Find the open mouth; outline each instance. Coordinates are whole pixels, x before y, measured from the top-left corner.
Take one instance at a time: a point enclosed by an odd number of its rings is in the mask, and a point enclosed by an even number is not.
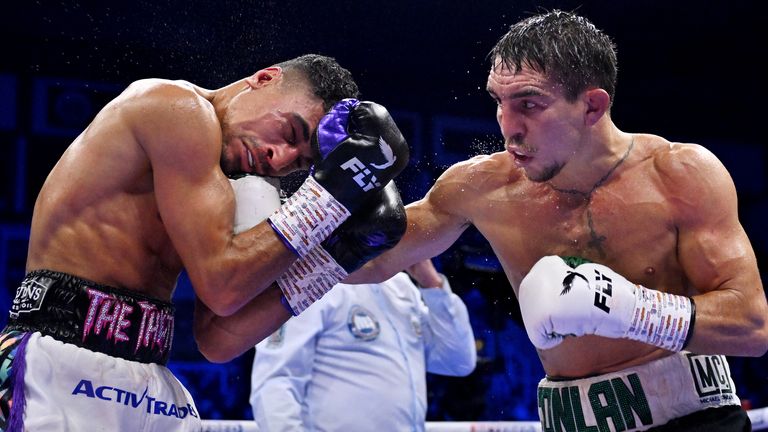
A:
[[[524,163],[530,160],[532,158],[531,157],[517,151],[512,151],[511,153],[516,161],[519,162]]]
[[[252,154],[250,150],[248,149],[246,149],[247,158],[248,162],[248,165],[251,171],[253,170],[254,166],[254,159]]]
[[[240,163],[241,164],[240,168],[243,172],[252,174],[256,173],[254,170],[257,161],[256,159],[256,155],[253,154],[250,144],[252,144],[247,137],[241,137],[240,140],[243,146],[243,150],[241,154]]]

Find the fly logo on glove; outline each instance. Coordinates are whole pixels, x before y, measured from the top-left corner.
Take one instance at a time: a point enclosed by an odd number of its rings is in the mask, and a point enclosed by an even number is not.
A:
[[[594,306],[606,313],[610,313],[611,308],[608,304],[609,297],[612,297],[612,279],[596,270],[595,271],[595,282],[594,286],[590,285],[588,278],[580,273],[573,271],[568,271],[567,274],[563,280],[563,288],[560,294],[562,296],[570,292],[573,287],[576,276],[577,277],[581,278],[589,287],[594,289]]]
[[[287,246],[302,258],[327,237],[350,216],[372,199],[376,200],[377,195],[408,163],[408,150],[407,143],[386,109],[376,103],[351,99],[344,99],[336,104],[320,121],[317,130],[312,139],[312,147],[316,154],[316,160],[307,179],[288,201],[269,218],[269,222]]]
[[[650,289],[633,283],[606,266],[592,263],[579,264],[574,270],[562,258],[555,256],[547,256],[540,259],[520,283],[518,294],[523,320],[529,337],[538,349],[548,349],[560,344],[566,336],[581,336],[589,334],[613,338],[624,338],[639,341],[673,351],[679,351],[685,347],[691,336],[695,317],[695,303],[688,297]]]
[[[581,274],[573,271],[568,271],[567,276],[563,280],[563,288],[560,294],[561,296],[566,294],[570,292],[573,287],[573,284],[575,277],[579,277],[584,280],[587,284],[589,283],[587,278]]]
[[[341,165],[341,169],[349,170],[356,174],[353,178],[356,183],[366,192],[376,187],[382,187],[376,176],[356,157],[354,157]],[[379,138],[378,146],[386,162],[381,164],[369,163],[372,167],[378,170],[383,170],[390,167],[395,164],[397,158],[392,149],[383,138]],[[369,176],[371,177],[369,181],[364,180]]]
[[[610,308],[607,303],[609,297],[612,297],[612,279],[595,269],[595,289],[594,306],[602,310],[607,313],[610,313]]]
[[[352,179],[366,192],[374,188],[380,186],[375,175],[371,175],[371,171],[360,161],[355,157],[341,165],[341,168],[352,171],[353,173],[357,173]],[[365,177],[371,176],[371,180],[366,182]]]

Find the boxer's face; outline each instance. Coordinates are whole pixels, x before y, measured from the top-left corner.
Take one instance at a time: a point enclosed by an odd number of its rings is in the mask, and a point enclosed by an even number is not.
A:
[[[526,176],[532,181],[541,182],[547,181],[556,176],[577,151],[584,125],[577,104],[567,101],[562,86],[554,83],[541,73],[527,67],[514,71],[497,61],[488,76],[487,90],[497,104],[497,120],[504,138],[506,148],[516,165],[523,170]]]
[[[313,94],[305,82],[281,82],[284,76],[279,73],[265,74],[260,76],[258,72],[249,83],[250,89],[237,95],[228,106],[222,122],[223,144],[221,167],[226,174],[242,172],[264,176],[284,176],[298,170],[307,170],[313,162],[313,152],[310,145],[310,139],[324,113],[322,101]]]

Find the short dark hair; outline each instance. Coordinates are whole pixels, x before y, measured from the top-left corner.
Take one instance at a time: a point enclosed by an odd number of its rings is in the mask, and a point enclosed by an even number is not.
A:
[[[604,89],[613,100],[615,92],[617,69],[616,47],[610,38],[585,18],[572,13],[558,10],[532,16],[511,25],[509,31],[498,41],[489,54],[493,68],[499,60],[507,67],[516,71],[525,65],[549,77],[564,86],[567,100],[572,101],[583,91],[594,86]]]
[[[286,72],[299,71],[307,80],[315,95],[323,101],[324,109],[328,110],[338,101],[345,98],[357,98],[359,94],[358,87],[348,70],[340,66],[334,58],[316,54],[307,54],[276,64]]]

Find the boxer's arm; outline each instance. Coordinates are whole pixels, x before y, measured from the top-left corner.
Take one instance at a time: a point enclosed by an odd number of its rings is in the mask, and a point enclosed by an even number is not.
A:
[[[463,207],[466,202],[460,183],[465,169],[455,166],[448,169],[436,182],[424,198],[406,206],[407,222],[407,230],[396,246],[366,264],[360,269],[348,276],[343,282],[349,284],[372,283],[383,282],[411,265],[436,256],[448,249],[471,224],[463,214]]]
[[[193,322],[194,336],[199,350],[210,362],[221,363],[229,361],[241,355],[278,329],[291,315],[280,300],[282,293],[276,284],[266,289],[263,293],[246,304],[233,314],[223,317],[216,314],[200,301],[196,300]]]
[[[574,270],[560,258],[551,256],[540,259],[520,283],[519,299],[526,331],[537,348],[546,349],[556,346],[566,337],[593,334],[614,338],[628,338],[675,351],[683,348],[702,354],[720,354],[738,356],[762,356],[768,348],[768,307],[752,249],[737,216],[735,188],[726,170],[712,154],[699,146],[685,145],[659,157],[654,161],[665,190],[665,199],[672,204],[678,237],[678,258],[687,279],[688,292],[678,295],[667,293],[664,287],[644,287],[637,285],[605,266],[590,263],[578,265]]]
[[[405,230],[405,213],[395,184],[391,181],[368,205],[364,205],[329,236],[321,245],[316,247],[316,252],[296,261],[277,282],[285,296],[282,300],[278,292],[276,299],[269,290],[251,301],[247,306],[227,317],[216,316],[200,302],[195,319],[195,331],[200,351],[211,360],[224,361],[239,355],[264,337],[264,332],[284,321],[285,317],[269,308],[283,301],[297,314],[324,295],[342,277],[334,278],[338,271],[344,276],[372,257],[395,244]],[[235,233],[246,230],[263,220],[276,208],[280,206],[279,188],[267,178],[255,176],[247,176],[231,181],[236,198]]]
[[[203,303],[196,301],[195,313],[193,322],[195,337],[200,351],[209,361],[222,362],[230,360],[242,354],[269,334],[271,330],[280,326],[288,318],[280,310],[280,293],[273,287],[252,300],[244,307],[228,317],[217,316]],[[269,216],[280,204],[280,195],[279,182],[273,179],[256,176],[246,176],[230,182],[236,196],[234,228],[236,234],[246,231]]]
[[[125,105],[123,114],[146,154],[152,167],[154,192],[159,210],[158,220],[165,228],[188,273],[197,297],[218,315],[229,315],[267,288],[295,259],[295,255],[285,247],[268,223],[262,222],[252,229],[237,235],[233,235],[234,195],[228,180],[220,170],[221,144],[220,126],[212,109],[203,99],[187,89],[171,84],[164,84],[147,89],[140,98]]]
[[[693,145],[678,146],[659,162],[659,168],[669,189],[669,198],[675,205],[679,241],[678,254],[681,265],[695,292],[691,293],[696,304],[696,321],[688,347],[692,352],[745,356],[762,356],[768,348],[768,307],[753,249],[738,219],[737,194],[730,176],[718,159],[704,148]]]

